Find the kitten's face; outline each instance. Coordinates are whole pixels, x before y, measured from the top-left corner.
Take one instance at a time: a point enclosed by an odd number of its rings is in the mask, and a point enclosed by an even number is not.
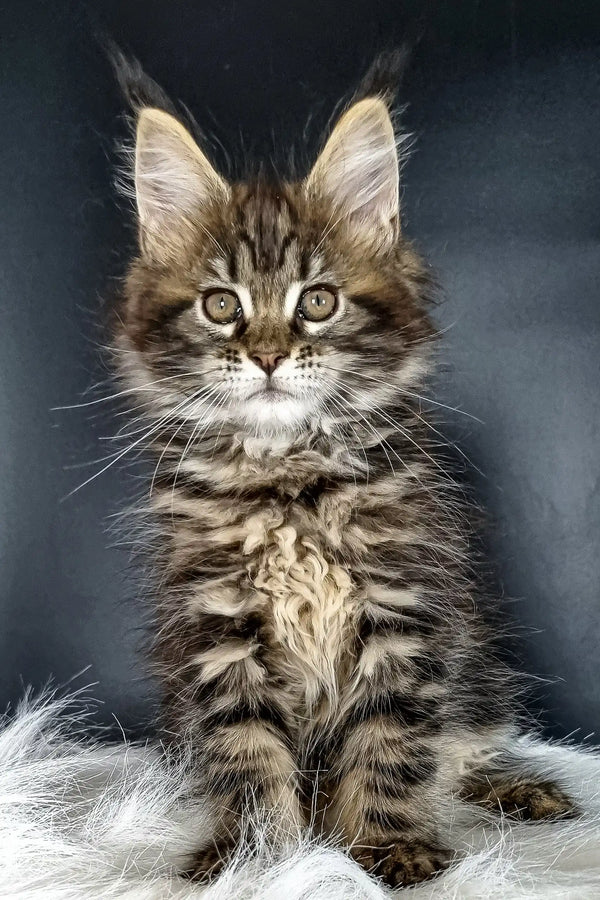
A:
[[[417,260],[397,236],[397,157],[387,111],[380,100],[373,100],[356,116],[357,103],[342,119],[306,182],[294,185],[226,185],[180,125],[166,114],[152,110],[153,121],[138,129],[136,180],[143,252],[130,273],[125,334],[130,354],[125,354],[138,384],[154,382],[159,415],[178,409],[172,423],[193,424],[198,439],[213,424],[260,436],[291,435],[320,425],[326,428],[350,413],[358,421],[400,389],[415,386],[425,372],[423,342],[430,329],[419,299],[423,279]]]
[[[208,380],[222,399],[220,415],[241,424],[245,430],[256,433],[285,431],[303,426],[323,413],[327,399],[335,397],[333,368],[341,363],[335,348],[348,332],[350,316],[339,270],[318,245],[318,227],[300,193],[260,185],[233,191],[231,202],[212,225],[218,246],[210,244],[198,274],[198,297],[185,319]]]

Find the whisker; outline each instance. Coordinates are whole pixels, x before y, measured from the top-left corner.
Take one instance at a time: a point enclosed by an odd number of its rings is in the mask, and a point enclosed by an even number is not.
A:
[[[82,483],[67,494],[62,500],[68,499],[73,495],[99,477],[121,459],[144,441],[154,434],[167,422],[171,419],[175,412],[188,403],[196,402],[193,395],[191,398],[186,398],[157,423],[147,431],[139,438],[126,448],[115,455],[113,459],[98,472],[91,476]]]
[[[225,423],[225,419],[222,420],[221,426],[215,440],[209,462],[212,463],[217,446],[222,434]],[[230,388],[225,397],[224,402],[228,400],[232,392]]]
[[[202,438],[212,423],[210,419],[200,435],[199,431],[205,423],[202,419],[195,425],[181,455],[176,469],[171,492],[171,516],[174,517],[174,506],[175,490],[180,470],[187,453],[197,434]],[[216,401],[212,399],[208,409],[204,412],[207,417],[210,413],[214,413],[225,400],[223,397],[219,398],[217,397]]]
[[[227,255],[223,247],[217,240],[214,236],[206,227],[202,222],[197,219],[196,223],[202,230],[213,244],[220,252],[225,258]]]
[[[125,437],[132,437],[144,430],[145,425],[141,427],[130,430],[132,431],[124,432],[121,427],[113,438],[101,438],[104,440],[119,439]],[[208,386],[194,392],[189,398],[196,402],[203,399],[215,389],[214,386]],[[136,417],[128,424],[132,424],[137,421],[142,421],[149,418],[148,411],[146,413]],[[169,412],[174,412],[174,410],[170,410]],[[172,418],[176,418],[175,414]]]
[[[156,479],[162,461],[170,446],[180,432],[185,426],[191,417],[186,415],[183,421],[171,437],[162,451],[159,457],[152,476],[148,497],[152,497],[153,492]],[[217,388],[213,387],[208,389],[208,393],[201,398],[205,401]]]
[[[405,468],[410,472],[410,468],[402,458],[397,453],[395,450],[384,437],[359,410],[338,392],[339,398],[350,407],[351,410],[362,419],[378,440],[378,444],[381,446],[390,466],[393,475],[395,476],[395,471],[386,448],[386,445],[398,459]]]
[[[417,412],[413,411],[414,415],[428,428],[441,438],[444,445],[451,447],[464,459],[467,464],[483,478],[487,478],[483,471],[478,467],[462,449],[458,444],[450,440],[440,431]]]
[[[369,410],[383,419],[394,428],[416,448],[437,468],[448,478],[452,480],[452,476],[437,460],[415,441],[407,428],[386,413],[377,404],[366,404]],[[364,403],[367,403],[356,390],[345,385],[345,389],[351,392]]]
[[[339,438],[342,442],[346,450],[348,456],[348,460],[351,466],[355,488],[357,487],[356,472],[350,451],[347,443],[344,437],[343,432],[341,428],[337,428],[336,430]],[[336,401],[332,399],[332,401],[340,411],[343,416],[343,410]],[[367,467],[368,469],[368,462]]]
[[[329,234],[339,223],[343,219],[343,215],[338,216],[336,220],[332,222],[334,212],[332,212],[324,228],[320,238],[317,244],[313,250],[313,254],[316,254],[320,248],[323,244]]]
[[[376,382],[378,385],[388,387],[405,395],[461,415],[471,419],[483,425],[485,423],[476,416],[463,410],[459,409],[408,390],[400,386],[390,382],[384,381],[379,377],[370,376],[363,372],[355,370],[344,369],[321,363],[322,367],[341,374],[346,375],[350,374]]]
[[[60,411],[71,410],[89,407],[111,401],[121,397],[145,391],[158,384],[180,378],[190,377],[209,374],[212,370],[200,373],[192,372],[179,373],[161,378],[154,381],[148,382],[142,385],[126,389],[109,396],[96,399],[77,404],[53,407],[52,406],[51,411]]]

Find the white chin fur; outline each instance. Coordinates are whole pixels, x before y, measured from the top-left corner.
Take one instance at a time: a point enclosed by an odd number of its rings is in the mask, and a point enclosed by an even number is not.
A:
[[[304,399],[290,395],[286,397],[278,396],[271,398],[266,394],[262,394],[239,403],[239,408],[234,411],[239,414],[245,429],[258,435],[265,434],[275,434],[295,430],[307,421],[315,412],[313,404]]]

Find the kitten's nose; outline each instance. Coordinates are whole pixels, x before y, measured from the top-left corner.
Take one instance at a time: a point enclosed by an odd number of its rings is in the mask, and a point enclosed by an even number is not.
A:
[[[257,352],[251,356],[252,361],[257,365],[269,376],[271,376],[280,363],[287,357],[287,354],[279,352]]]

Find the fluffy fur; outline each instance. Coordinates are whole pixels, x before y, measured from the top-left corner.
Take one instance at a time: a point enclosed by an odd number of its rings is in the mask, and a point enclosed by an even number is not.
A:
[[[177,874],[200,834],[211,832],[207,814],[190,790],[194,777],[182,759],[178,767],[168,766],[158,746],[107,746],[83,733],[93,711],[79,699],[46,700],[24,703],[0,731],[0,896],[6,900],[189,900],[252,900],[382,900],[390,894],[344,853],[304,835],[298,841],[274,853],[263,839],[267,831],[257,822],[258,858],[242,847],[228,869],[208,887],[192,883]],[[448,841],[465,855],[435,881],[412,888],[409,896],[431,900],[593,900],[600,896],[600,759],[594,754],[572,748],[544,745],[524,740],[515,749],[540,775],[557,779],[577,798],[586,815],[577,821],[529,826],[491,816],[486,823],[477,819],[472,806],[454,802],[448,825]]]
[[[434,328],[429,317],[430,286],[425,267],[400,230],[397,141],[384,92],[363,94],[342,114],[307,177],[297,182],[259,178],[231,185],[217,172],[182,122],[167,109],[141,104],[136,109],[135,183],[140,245],[127,277],[115,338],[122,377],[141,408],[142,427],[131,446],[150,445],[156,462],[150,495],[161,537],[156,569],[154,665],[164,689],[163,738],[173,747],[192,746],[196,761],[196,790],[208,799],[215,820],[212,838],[187,865],[191,877],[213,877],[244,838],[242,826],[251,803],[270,826],[271,842],[294,840],[307,824],[347,845],[358,862],[393,885],[421,882],[449,864],[453,850],[443,838],[453,792],[483,807],[533,819],[574,814],[574,806],[556,786],[515,764],[510,747],[517,718],[515,680],[492,647],[492,635],[480,611],[482,593],[475,571],[467,506],[437,451],[438,432],[423,407],[422,390],[431,367]]]

